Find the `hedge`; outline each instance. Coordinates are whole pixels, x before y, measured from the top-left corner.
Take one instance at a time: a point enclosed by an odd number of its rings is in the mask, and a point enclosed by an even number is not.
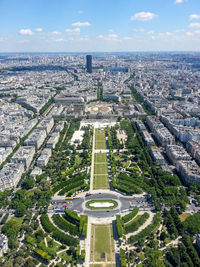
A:
[[[78,239],[75,238],[66,234],[65,234],[59,230],[53,225],[49,219],[48,215],[41,215],[40,219],[41,221],[41,223],[44,229],[51,234],[53,238],[60,242],[65,244],[69,246],[75,246],[79,244]]]
[[[80,225],[80,218],[77,213],[78,212],[72,211],[71,211],[68,209],[65,210],[65,215],[68,221],[69,221],[73,224]]]
[[[145,238],[151,234],[151,233],[157,229],[160,224],[160,223],[162,219],[161,215],[162,214],[158,213],[154,216],[152,224],[149,225],[136,235],[132,236],[128,239],[128,243],[132,243],[132,244],[138,241],[143,238]]]
[[[65,231],[70,233],[72,235],[79,235],[79,231],[77,225],[75,225],[70,222],[69,222],[61,216],[58,214],[54,214],[52,217],[53,220],[56,225],[61,229]]]
[[[120,215],[117,215],[116,218],[117,231],[119,239],[121,236],[122,238],[123,232],[123,230],[121,222]]]
[[[60,190],[64,187],[65,187],[78,181],[80,181],[80,177],[79,175],[72,178],[68,178],[70,179],[61,182],[52,189],[52,193],[54,194]]]
[[[48,253],[40,249],[36,248],[35,247],[34,251],[39,257],[43,259],[48,261],[48,263],[51,259],[51,257],[47,254]]]
[[[70,184],[71,185],[69,185],[65,187],[60,191],[58,195],[63,195],[73,189],[81,186],[84,184],[84,179],[80,179],[79,177],[78,181],[75,182]]]
[[[7,221],[9,214],[7,212],[2,219],[0,223],[1,225],[5,224],[6,220]]]
[[[131,232],[137,231],[141,225],[143,225],[149,217],[149,215],[146,211],[144,214],[140,216],[139,214],[135,219],[134,219],[127,224],[125,226],[125,230],[126,234],[130,233]]]
[[[134,210],[130,213],[122,217],[123,222],[126,223],[132,219],[136,216],[139,210],[139,208],[134,208]]]
[[[127,265],[125,256],[125,252],[121,247],[120,249],[120,257],[121,267],[126,267]]]
[[[81,215],[80,218],[80,223],[79,230],[82,236],[85,237],[86,237],[87,233],[88,218],[89,217],[85,215]]]

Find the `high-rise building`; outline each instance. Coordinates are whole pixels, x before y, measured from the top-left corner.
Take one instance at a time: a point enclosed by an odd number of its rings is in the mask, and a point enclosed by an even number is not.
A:
[[[92,55],[86,55],[86,65],[87,71],[88,73],[92,73]]]

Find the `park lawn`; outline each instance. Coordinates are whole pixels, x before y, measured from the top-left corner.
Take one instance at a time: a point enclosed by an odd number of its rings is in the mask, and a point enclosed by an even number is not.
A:
[[[34,195],[35,190],[37,189],[35,188],[36,189],[32,189],[27,191],[25,197],[28,198]]]
[[[115,162],[116,161],[120,161],[125,169],[126,168],[131,164],[131,161],[129,160],[124,159],[119,155],[114,155]]]
[[[50,247],[52,249],[56,252],[60,251],[61,249],[62,251],[61,246],[61,245],[54,241],[53,242],[53,247]],[[48,236],[46,237],[47,243],[47,245],[49,241],[53,239]],[[47,246],[49,247],[49,245]]]
[[[100,163],[98,164],[94,164],[94,172],[95,176],[97,174],[108,174],[108,168],[107,164],[103,163],[102,164]]]
[[[95,153],[94,158],[94,162],[97,163],[107,163],[107,154],[105,153]]]
[[[185,221],[187,217],[191,216],[191,214],[189,213],[181,213],[183,214],[179,215],[180,221],[183,222]]]
[[[126,225],[132,225],[130,224],[134,223],[139,220],[142,215],[137,215],[137,216],[132,219],[132,220],[127,222],[127,223],[124,224]]]
[[[114,243],[112,225],[110,224],[106,225],[92,225],[91,243],[90,260],[92,262],[105,262],[115,261],[115,254]],[[105,253],[105,258],[101,258],[101,253]]]
[[[69,262],[71,259],[71,255],[70,257],[67,253],[67,251],[65,251],[61,253],[56,254],[58,255],[56,256],[62,259],[67,262]]]
[[[82,158],[78,155],[76,155],[75,160],[75,165],[78,166],[81,164],[82,160]]]
[[[95,149],[99,149],[97,150],[102,149],[106,149],[106,141],[95,141]]]
[[[95,133],[95,149],[106,149],[106,142],[105,131],[103,130],[96,130]]]
[[[18,217],[12,216],[14,217],[10,217],[12,218],[8,221],[6,221],[11,223],[16,227],[20,229],[21,225],[23,221],[24,217]]]
[[[94,191],[96,189],[109,189],[109,184],[108,175],[94,175],[93,186]]]

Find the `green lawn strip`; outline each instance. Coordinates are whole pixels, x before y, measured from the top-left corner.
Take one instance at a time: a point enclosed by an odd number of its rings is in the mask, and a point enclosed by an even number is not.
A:
[[[135,208],[133,211],[126,215],[122,217],[123,222],[126,223],[133,219],[137,214],[139,210],[139,208]]]
[[[103,163],[107,162],[107,154],[105,153],[95,153],[94,156],[94,162],[97,163]]]
[[[95,149],[106,149],[106,142],[104,141],[98,141],[100,142],[95,142]]]
[[[133,244],[143,238],[145,238],[151,235],[151,233],[158,229],[159,226],[162,220],[162,218],[160,213],[158,213],[154,216],[152,224],[149,225],[140,232],[137,234],[132,236],[128,239],[128,243],[131,244]]]
[[[100,262],[104,261],[105,263],[110,261],[114,261],[115,259],[114,244],[112,226],[110,225],[92,225],[91,252],[91,261],[95,261]],[[105,253],[105,258],[101,258],[101,254],[104,253]]]
[[[143,215],[139,215],[127,224],[125,226],[125,230],[126,234],[130,233],[131,232],[137,231],[139,228],[139,227],[143,225],[149,217],[150,216],[149,213],[145,212]]]
[[[115,209],[118,205],[118,203],[116,201],[108,199],[102,199],[100,200],[91,200],[87,202],[86,202],[85,206],[87,206],[85,207],[92,210],[96,210],[109,209]],[[114,204],[113,206],[107,207],[96,207],[90,206],[91,204],[96,203],[103,203],[106,202]]]
[[[94,174],[107,174],[108,173],[108,169],[107,164],[101,163],[103,164],[95,164],[94,167]]]
[[[96,175],[94,176],[93,187],[95,189],[109,189],[109,184],[108,175]]]

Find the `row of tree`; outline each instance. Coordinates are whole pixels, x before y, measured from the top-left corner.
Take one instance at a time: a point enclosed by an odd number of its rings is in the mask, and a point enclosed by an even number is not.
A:
[[[45,230],[46,231],[51,234],[53,238],[60,242],[65,244],[69,246],[74,245],[72,246],[77,246],[79,242],[78,239],[66,234],[65,234],[59,230],[53,225],[49,219],[48,215],[44,215],[44,214],[40,216],[41,223],[42,225]]]

